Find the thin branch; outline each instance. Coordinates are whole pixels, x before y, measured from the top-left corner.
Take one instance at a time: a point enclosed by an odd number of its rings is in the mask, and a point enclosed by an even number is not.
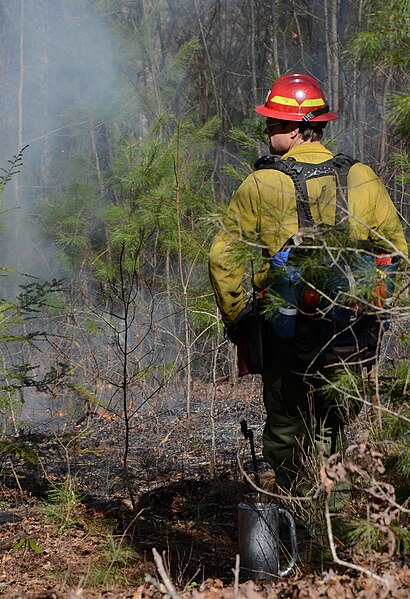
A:
[[[364,405],[368,406],[371,408],[373,407],[380,411],[385,412],[389,414],[397,417],[406,422],[410,423],[410,419],[402,414],[380,405],[375,406],[371,401],[366,400],[362,397],[353,395],[346,390],[339,387],[329,379],[322,374],[321,372],[317,372],[317,376],[323,380],[326,383],[333,389],[338,392],[342,391],[344,395],[345,399],[350,399],[354,401],[360,401]]]
[[[232,571],[234,575],[234,599],[238,599],[239,595],[239,583],[240,563],[240,556],[238,553],[236,556],[235,568]]]
[[[338,557],[335,546],[332,527],[329,506],[329,501],[326,497],[325,508],[325,514],[327,529],[328,539],[333,559],[335,563],[341,566],[349,568],[360,572],[365,574],[370,577],[380,582],[389,589],[390,583],[385,579],[375,574],[369,570],[361,566],[343,560]]]
[[[157,548],[152,549],[154,559],[158,572],[159,573],[168,593],[172,599],[179,599],[179,595],[177,594],[176,590],[171,581],[167,572],[166,571],[163,560],[156,549]]]
[[[260,487],[250,478],[248,473],[244,470],[241,458],[239,454],[241,450],[238,450],[237,455],[237,462],[241,473],[244,478],[257,493],[277,499],[280,499],[285,501],[289,501],[290,496],[282,493],[273,493],[267,490]],[[291,496],[292,501],[311,502],[319,496],[319,488],[313,495],[307,496]]]

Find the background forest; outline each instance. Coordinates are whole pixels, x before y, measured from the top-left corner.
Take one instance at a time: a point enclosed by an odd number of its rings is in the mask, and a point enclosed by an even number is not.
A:
[[[341,118],[327,127],[325,145],[368,163],[382,177],[400,213],[408,233],[410,165],[410,0],[1,0],[0,15],[1,214],[0,395],[3,435],[20,433],[34,421],[42,423],[61,417],[80,421],[97,412],[119,416],[125,424],[124,476],[134,502],[127,462],[128,442],[134,416],[144,413],[159,394],[189,418],[201,384],[212,407],[219,384],[236,382],[235,358],[218,315],[208,279],[207,260],[210,245],[233,190],[252,169],[255,159],[268,152],[263,131],[265,122],[254,114],[254,107],[262,103],[274,79],[288,72],[304,71],[319,79],[330,106]],[[392,366],[397,384],[387,386],[392,399],[408,397],[408,335],[400,336],[404,349]],[[404,477],[408,484],[410,468],[409,444],[402,456]],[[393,425],[388,433],[395,442],[408,430]],[[406,332],[408,309],[401,309],[400,328]]]
[[[319,78],[332,108],[340,113],[341,119],[327,128],[327,142],[334,151],[342,151],[370,164],[383,178],[406,223],[408,218],[410,99],[408,87],[410,2],[395,0],[385,2],[291,1],[220,1],[42,0],[1,2],[1,91],[2,138],[0,162],[4,169],[25,145],[22,164],[5,193],[1,242],[2,266],[24,275],[23,280],[10,276],[3,280],[4,298],[14,300],[22,291],[16,284],[30,285],[31,296],[46,292],[43,282],[64,279],[64,290],[40,327],[50,335],[40,371],[32,369],[37,360],[17,347],[20,364],[7,371],[8,386],[18,370],[20,398],[28,368],[31,380],[50,378],[74,392],[80,388],[86,397],[101,396],[100,383],[109,380],[118,385],[118,360],[128,357],[126,380],[154,378],[158,388],[167,380],[184,381],[188,411],[193,377],[208,379],[216,358],[217,378],[227,374],[226,345],[215,359],[215,350],[221,343],[221,328],[207,278],[207,253],[219,218],[235,186],[252,168],[254,160],[266,151],[262,122],[253,112],[277,75],[300,70]],[[130,335],[124,339],[124,317]]]

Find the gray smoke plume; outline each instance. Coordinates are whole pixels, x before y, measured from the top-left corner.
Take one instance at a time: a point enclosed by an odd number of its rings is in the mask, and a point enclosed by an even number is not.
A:
[[[24,152],[21,172],[8,184],[2,206],[9,211],[0,218],[5,226],[1,233],[1,265],[10,267],[21,273],[48,278],[60,273],[61,266],[56,264],[55,248],[39,236],[38,202],[47,202],[48,195],[58,193],[62,173],[66,167],[65,155],[75,139],[86,145],[91,143],[94,116],[111,111],[117,85],[117,74],[115,66],[115,43],[105,26],[103,16],[97,12],[95,3],[82,0],[9,0],[0,7],[3,46],[0,61],[2,73],[0,95],[2,143],[0,150],[0,167],[7,168],[8,162],[24,145],[29,145]]]

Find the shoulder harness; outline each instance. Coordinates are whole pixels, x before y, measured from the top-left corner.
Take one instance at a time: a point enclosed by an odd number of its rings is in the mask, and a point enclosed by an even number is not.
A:
[[[333,175],[336,180],[336,203],[335,226],[340,225],[346,216],[348,203],[347,198],[347,179],[348,173],[352,165],[359,161],[341,153],[336,155],[332,158],[324,162],[316,164],[297,161],[291,157],[285,160],[277,157],[264,156],[257,160],[255,164],[255,170],[270,169],[275,169],[280,171],[289,176],[293,182],[295,187],[299,229],[300,227],[312,227],[315,223],[311,212],[306,180],[329,175]]]

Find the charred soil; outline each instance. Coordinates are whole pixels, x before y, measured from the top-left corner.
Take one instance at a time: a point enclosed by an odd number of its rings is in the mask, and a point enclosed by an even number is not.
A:
[[[372,564],[363,558],[360,564],[385,578],[383,583],[362,573],[334,567],[328,550],[303,552],[293,575],[270,584],[249,582],[241,584],[234,580],[237,549],[237,505],[249,491],[237,466],[237,452],[242,447],[245,469],[252,469],[251,455],[240,431],[240,421],[245,418],[254,431],[258,463],[265,469],[261,455],[261,436],[264,417],[258,378],[237,385],[220,385],[213,410],[210,404],[208,387],[197,386],[190,417],[186,419],[184,406],[176,406],[164,399],[143,412],[139,411],[132,417],[128,460],[128,486],[124,476],[124,421],[109,410],[99,412],[77,424],[66,417],[25,427],[18,435],[6,437],[2,443],[2,502],[0,508],[0,547],[1,553],[0,596],[7,598],[41,599],[84,597],[126,597],[135,598],[172,596],[172,587],[179,597],[269,597],[273,598],[346,597],[409,597],[410,571],[407,561],[373,554]],[[160,556],[172,586],[171,591],[159,574],[152,550]]]

